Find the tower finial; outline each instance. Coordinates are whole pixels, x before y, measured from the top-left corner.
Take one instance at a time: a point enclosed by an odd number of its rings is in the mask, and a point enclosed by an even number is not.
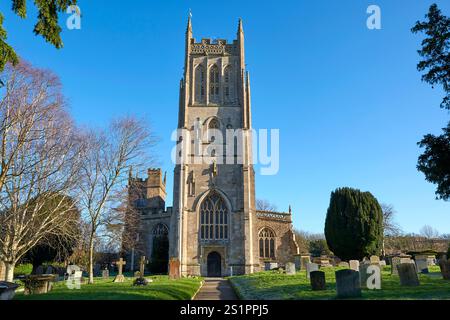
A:
[[[192,34],[192,22],[191,20],[192,16],[192,12],[190,8],[189,10],[188,19],[187,30],[186,28],[186,33],[191,32]]]
[[[245,32],[243,31],[243,27],[242,18],[239,18],[238,27],[238,34],[241,33]]]
[[[289,214],[292,214],[291,205],[289,205]]]

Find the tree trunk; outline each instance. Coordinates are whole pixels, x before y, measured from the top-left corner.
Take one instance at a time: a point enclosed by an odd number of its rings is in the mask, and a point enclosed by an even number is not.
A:
[[[14,275],[15,263],[5,262],[5,280],[8,282],[13,282]]]
[[[89,279],[88,283],[91,284],[95,283],[94,282],[93,266],[94,262],[94,234],[93,232],[90,236],[89,245]]]

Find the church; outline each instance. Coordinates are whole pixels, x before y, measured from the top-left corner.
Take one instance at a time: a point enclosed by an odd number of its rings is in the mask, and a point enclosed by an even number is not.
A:
[[[157,262],[161,265],[155,269],[163,273],[176,268],[180,276],[194,275],[213,277],[246,274],[264,270],[265,262],[277,262],[280,267],[295,260],[293,256],[300,253],[292,227],[292,212],[278,212],[257,210],[255,195],[255,174],[252,157],[252,125],[250,79],[245,62],[244,33],[242,21],[238,23],[237,38],[230,43],[223,39],[212,40],[205,38],[198,42],[194,39],[191,19],[189,17],[186,32],[184,74],[179,86],[178,132],[184,132],[177,140],[176,155],[182,161],[176,161],[174,172],[173,207],[166,207],[166,177],[159,168],[149,169],[147,178],[129,177],[129,192],[142,195],[131,202],[139,213],[140,226],[139,237],[142,248],[141,254],[147,257],[151,264]],[[226,147],[224,140],[217,137],[231,131],[241,133],[239,143],[231,149]],[[198,148],[209,149],[208,161],[194,159]],[[127,253],[128,265],[135,265],[139,258]],[[199,136],[198,129],[206,134]]]

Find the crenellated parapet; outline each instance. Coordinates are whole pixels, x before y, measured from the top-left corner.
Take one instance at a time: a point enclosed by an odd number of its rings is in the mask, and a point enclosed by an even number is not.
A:
[[[237,40],[234,40],[232,44],[228,44],[226,39],[221,39],[214,40],[208,39],[202,39],[200,43],[196,43],[194,38],[191,38],[190,51],[189,53],[194,55],[198,54],[199,55],[239,55],[239,49],[238,45]]]

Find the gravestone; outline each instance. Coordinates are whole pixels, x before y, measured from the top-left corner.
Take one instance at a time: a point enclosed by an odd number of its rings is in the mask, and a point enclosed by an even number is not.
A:
[[[45,273],[46,274],[57,274],[56,270],[57,269],[50,265],[48,266],[47,267]]]
[[[105,279],[109,279],[109,271],[106,267],[103,271],[102,269],[102,278]]]
[[[417,256],[415,261],[416,269],[417,273],[428,273],[428,262],[427,257],[423,258],[417,258]]]
[[[34,274],[37,275],[43,275],[44,273],[44,267],[41,265],[37,267]]]
[[[169,279],[179,279],[181,275],[180,274],[180,261],[176,258],[171,258],[169,261]]]
[[[373,254],[370,258],[370,263],[373,264],[379,264],[380,262],[380,258],[378,256],[374,255]]]
[[[306,266],[306,273],[308,280],[310,277],[310,273],[314,271],[318,271],[319,269],[319,265],[315,263],[307,263]]]
[[[359,268],[360,282],[361,288],[364,288],[372,290],[375,289],[381,289],[381,267],[377,264],[361,264]]]
[[[344,261],[342,261],[337,265],[340,267],[349,268],[349,263]]]
[[[115,263],[117,265],[118,269],[118,273],[116,277],[114,278],[113,282],[124,282],[125,278],[122,272],[123,272],[123,266],[126,265],[126,261],[123,260],[123,258],[120,258],[118,262],[117,260]]]
[[[53,283],[57,276],[55,275],[28,275],[21,279],[24,284],[24,295],[35,294],[43,294],[51,291]]]
[[[359,271],[360,264],[358,260],[350,260],[349,263],[349,268],[352,270]]]
[[[140,261],[140,266],[139,277],[135,279],[133,285],[146,285],[148,284],[148,280],[144,278],[145,272],[145,265],[149,262],[147,261],[145,256],[141,256]]]
[[[360,279],[359,273],[360,272],[348,269],[343,270],[335,271],[336,282],[337,298],[346,298],[359,297],[361,296]]]
[[[440,259],[439,264],[440,269],[444,280],[450,280],[450,259],[446,260],[442,259]]]
[[[265,262],[265,271],[267,271],[278,268],[278,263],[276,262]]]
[[[301,255],[297,254],[295,256],[294,254],[294,258],[295,268],[297,270],[301,270]]]
[[[400,256],[392,257],[391,262],[391,274],[394,275],[398,275],[398,270],[397,266],[403,263],[414,263],[414,261],[407,255],[402,255]]]
[[[401,286],[417,286],[420,284],[419,281],[416,270],[415,265],[411,263],[402,263],[398,265],[397,264],[398,273],[400,278],[400,282]]]
[[[384,260],[380,260],[380,261],[379,265],[383,267],[386,266],[386,261]]]
[[[318,291],[325,290],[326,288],[325,272],[321,271],[314,271],[310,272],[310,280],[311,286],[313,291]]]
[[[311,263],[311,260],[309,255],[303,255],[300,260],[301,262],[301,266],[300,270],[306,270],[306,265],[309,263]]]
[[[296,273],[295,263],[289,262],[287,263],[286,264],[286,274],[291,275],[295,275]]]

